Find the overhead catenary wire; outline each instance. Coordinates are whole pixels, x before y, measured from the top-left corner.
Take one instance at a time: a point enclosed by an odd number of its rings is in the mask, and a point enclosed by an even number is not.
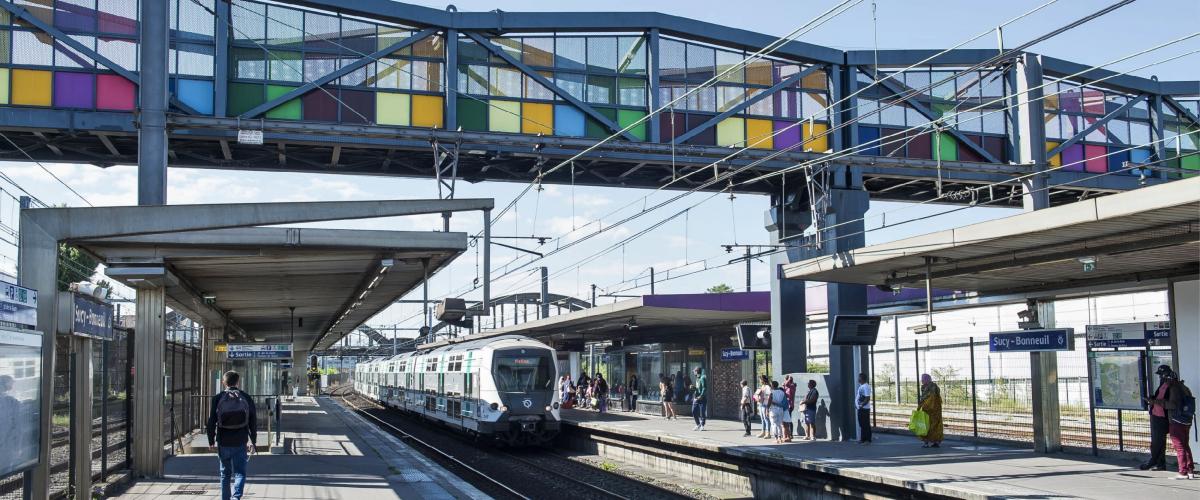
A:
[[[0,136],[28,159],[36,164],[44,171],[48,174],[58,183],[67,189],[77,197],[92,207],[96,206],[89,200],[71,186],[56,175],[43,164],[39,161],[35,159],[26,151],[18,145],[4,133],[0,132]],[[22,187],[21,191],[25,191]]]

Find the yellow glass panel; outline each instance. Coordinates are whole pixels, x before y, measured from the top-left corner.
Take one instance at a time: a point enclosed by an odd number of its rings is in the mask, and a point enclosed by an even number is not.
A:
[[[409,126],[411,123],[410,117],[411,109],[411,96],[406,94],[378,92],[376,102],[377,108],[376,113],[377,119],[377,123],[387,125]]]
[[[521,132],[521,103],[513,101],[509,101],[491,100],[489,110],[489,130],[495,132],[500,132],[517,133]]]
[[[1047,159],[1050,166],[1055,167],[1062,167],[1061,154],[1057,154]],[[1046,151],[1048,152],[1052,150],[1057,147],[1061,143],[1053,141],[1046,141]]]
[[[11,88],[12,93],[11,104],[15,105],[50,106],[52,98],[52,72],[35,70],[13,69]]]
[[[522,133],[552,135],[553,133],[553,105],[542,103],[522,103],[522,116],[521,129]]]
[[[746,119],[746,137],[747,145],[752,148],[773,149],[773,126],[772,121],[768,120],[752,119]]]
[[[741,118],[727,118],[717,123],[717,143],[720,146],[737,147],[743,147],[746,139],[745,120]]]
[[[9,70],[6,68],[0,68],[0,105],[9,104]]]
[[[411,96],[411,107],[412,111],[411,122],[411,126],[417,127],[436,128],[442,128],[444,125],[444,111],[443,98],[439,96],[417,95]]]
[[[829,148],[828,136],[826,133],[828,129],[828,125],[824,123],[812,123],[805,121],[802,125],[802,131],[804,143],[802,147],[803,150],[810,150],[814,152],[826,152]]]

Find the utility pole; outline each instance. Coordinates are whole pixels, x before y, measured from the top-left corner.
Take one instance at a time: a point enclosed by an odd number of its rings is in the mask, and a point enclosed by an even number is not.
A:
[[[591,307],[596,307],[596,293],[597,285],[595,284],[591,284]]]
[[[650,294],[655,296],[655,271],[654,267],[649,267],[650,275]]]
[[[751,253],[751,248],[747,247],[745,250],[745,291],[750,293],[751,289],[751,268],[752,264]]]

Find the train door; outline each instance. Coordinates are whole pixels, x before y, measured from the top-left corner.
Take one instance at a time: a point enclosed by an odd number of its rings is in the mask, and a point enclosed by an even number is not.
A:
[[[439,366],[437,382],[437,395],[438,393],[437,410],[440,412],[447,413],[447,398],[445,386],[445,380],[448,363],[440,362]]]

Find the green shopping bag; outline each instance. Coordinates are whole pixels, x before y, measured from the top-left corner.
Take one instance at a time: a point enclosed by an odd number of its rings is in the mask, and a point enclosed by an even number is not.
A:
[[[918,409],[912,413],[908,427],[916,436],[921,437],[925,436],[928,432],[929,428],[929,415],[923,411]]]

